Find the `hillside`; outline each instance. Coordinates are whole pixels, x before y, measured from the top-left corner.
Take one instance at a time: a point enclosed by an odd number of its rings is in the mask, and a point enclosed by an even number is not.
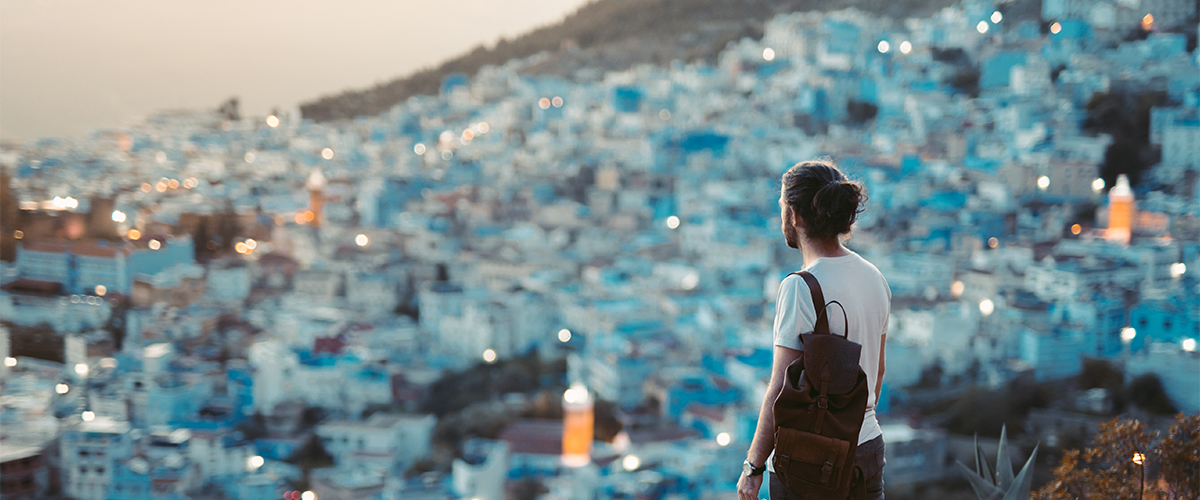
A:
[[[746,36],[759,38],[765,21],[777,14],[787,12],[855,8],[895,18],[918,17],[953,4],[953,0],[595,0],[553,25],[540,28],[511,40],[502,40],[491,48],[480,46],[435,68],[430,68],[363,90],[351,90],[300,105],[303,117],[318,121],[332,121],[379,114],[413,95],[437,93],[444,76],[451,73],[475,74],[482,66],[502,64],[510,59],[527,57],[545,51],[553,55],[530,72],[573,76],[574,68],[591,67],[605,70],[620,69],[644,63],[662,64],[677,59],[688,61],[703,59],[711,60],[730,42]]]

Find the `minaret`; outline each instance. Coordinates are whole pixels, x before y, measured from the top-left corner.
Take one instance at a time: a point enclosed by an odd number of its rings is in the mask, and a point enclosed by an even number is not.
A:
[[[1122,174],[1118,177],[1116,184],[1108,193],[1109,201],[1108,228],[1105,232],[1105,239],[1110,241],[1128,244],[1131,238],[1131,231],[1136,213],[1135,199],[1126,175]]]
[[[327,181],[319,169],[314,169],[311,174],[306,183],[306,187],[309,192],[310,198],[310,205],[309,209],[313,215],[313,219],[310,223],[315,227],[319,227],[323,221],[322,210],[324,198],[323,190]]]
[[[562,463],[569,467],[581,467],[590,464],[591,447],[594,436],[594,423],[593,400],[587,389],[584,385],[576,383],[566,390],[563,397],[564,422],[563,420]]]

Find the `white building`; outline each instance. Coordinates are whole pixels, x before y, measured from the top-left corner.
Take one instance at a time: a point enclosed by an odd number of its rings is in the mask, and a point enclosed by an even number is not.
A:
[[[128,457],[132,451],[132,439],[129,434],[130,426],[127,422],[119,422],[106,417],[97,417],[89,422],[81,422],[63,433],[60,439],[60,448],[63,479],[63,489],[65,494],[79,500],[103,500],[107,498],[108,489],[113,477],[114,466],[117,461]]]
[[[402,470],[429,454],[431,436],[437,418],[432,415],[409,415],[377,413],[364,421],[339,420],[322,424],[317,427],[316,433],[327,451],[333,456],[338,467],[378,469],[388,471],[398,468]]]
[[[507,442],[477,439],[464,443],[464,459],[454,459],[452,466],[452,490],[461,498],[474,498],[480,500],[503,500],[509,464],[509,447]]]

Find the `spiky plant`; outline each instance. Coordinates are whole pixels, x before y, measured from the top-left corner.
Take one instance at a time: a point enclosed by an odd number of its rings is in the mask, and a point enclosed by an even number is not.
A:
[[[1018,474],[1014,475],[1007,444],[1006,430],[1003,426],[998,449],[995,474],[990,468],[978,443],[978,435],[975,439],[975,467],[974,471],[960,461],[957,461],[961,471],[971,485],[980,500],[1029,500],[1033,467],[1038,449],[1037,445]]]

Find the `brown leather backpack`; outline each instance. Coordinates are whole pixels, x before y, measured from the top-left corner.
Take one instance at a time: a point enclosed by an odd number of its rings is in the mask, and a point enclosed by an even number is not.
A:
[[[802,356],[787,367],[784,385],[774,404],[775,438],[774,472],[787,490],[808,500],[845,500],[851,496],[853,483],[861,483],[861,473],[854,465],[860,430],[865,415],[869,391],[865,374],[860,365],[861,344],[848,340],[848,318],[846,322],[846,335],[840,336],[830,333],[826,308],[837,301],[826,303],[818,281],[812,274],[804,271],[796,273],[803,278],[810,289],[817,317],[813,332],[799,334],[804,350]],[[855,497],[862,496],[861,488],[856,488]]]

